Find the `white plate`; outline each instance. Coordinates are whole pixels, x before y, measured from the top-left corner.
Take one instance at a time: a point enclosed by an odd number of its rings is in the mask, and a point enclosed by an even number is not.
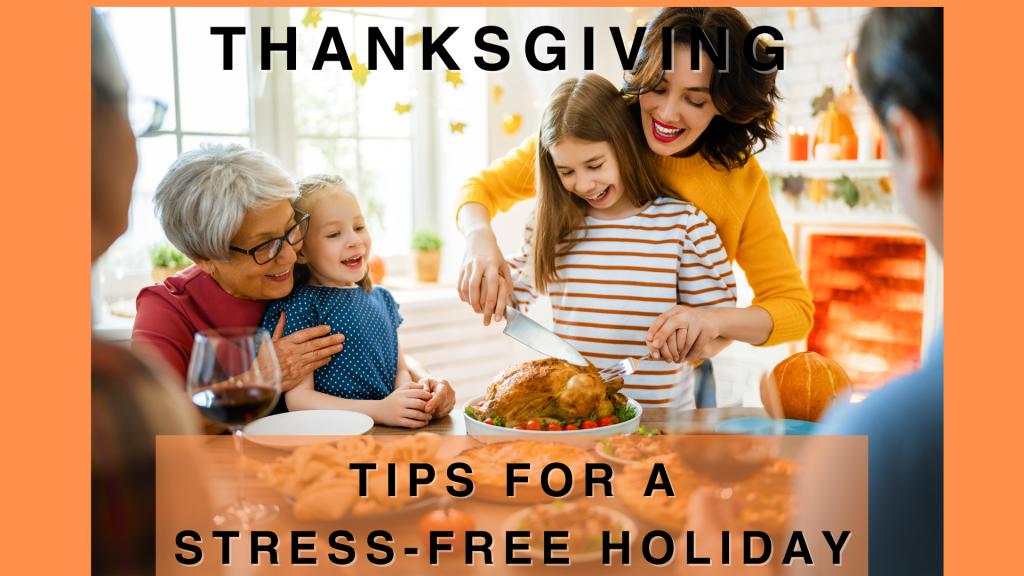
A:
[[[635,541],[638,533],[636,523],[623,513],[612,509],[600,506],[592,506],[596,510],[608,514],[614,521],[618,522],[623,532],[630,532],[632,536],[631,541]],[[584,553],[570,554],[563,551],[553,552],[553,556],[557,558],[568,558],[571,563],[578,563],[602,560],[602,550]],[[520,525],[534,505],[514,513],[502,523],[501,532],[520,531]],[[544,560],[544,549],[531,547],[521,552],[528,556]],[[565,543],[566,539],[556,539],[554,543]],[[538,504],[537,506],[550,506],[550,504]],[[517,538],[517,542],[526,540]],[[616,549],[613,554],[620,553]],[[532,530],[527,526],[527,530]]]
[[[494,437],[499,436],[515,435],[519,437],[528,436],[538,436],[537,440],[552,440],[574,436],[608,436],[622,433],[629,434],[638,430],[642,413],[642,406],[633,399],[628,399],[628,403],[636,409],[636,415],[633,419],[610,426],[572,431],[543,431],[517,430],[485,424],[464,413],[467,406],[475,406],[484,399],[486,395],[480,395],[469,400],[462,408],[462,415],[465,420],[467,433],[479,441],[487,443],[504,440]],[[593,446],[592,439],[582,442],[568,442],[590,450]]]
[[[361,413],[338,410],[308,410],[277,414],[254,421],[243,428],[243,435],[255,443],[277,448],[290,448],[319,443],[336,441],[346,436],[365,434],[375,426],[371,417]]]

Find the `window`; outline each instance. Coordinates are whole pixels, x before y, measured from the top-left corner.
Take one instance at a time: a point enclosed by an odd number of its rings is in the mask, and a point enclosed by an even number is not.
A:
[[[139,168],[134,185],[129,228],[104,257],[104,272],[119,280],[126,274],[149,272],[148,247],[166,238],[153,212],[153,196],[158,184],[170,165],[183,152],[197,148],[201,142],[235,143],[251,145],[253,136],[249,102],[248,54],[238,49],[233,53],[233,71],[221,70],[221,59],[210,59],[209,54],[221,51],[218,38],[208,34],[211,26],[246,26],[247,16],[245,8],[121,8],[99,9],[117,50],[133,96],[157,98],[169,106],[161,130],[153,135],[138,139]]]
[[[338,27],[346,52],[357,58],[359,64],[367,65],[368,29],[377,26],[393,51],[396,28],[402,28],[402,41],[414,32],[415,8],[321,8],[317,27],[303,25],[308,8],[290,8],[288,12],[288,25],[297,28],[298,57],[296,71],[291,73],[291,93],[294,124],[294,165],[298,177],[324,172],[338,174],[353,186],[362,198],[374,240],[373,250],[384,257],[408,253],[413,219],[413,156],[414,114],[396,112],[396,104],[410,104],[417,95],[416,72],[419,68],[414,52],[406,50],[404,70],[393,70],[382,51],[378,52],[378,69],[370,72],[362,85],[338,61],[326,62],[321,71],[312,70],[327,27]]]

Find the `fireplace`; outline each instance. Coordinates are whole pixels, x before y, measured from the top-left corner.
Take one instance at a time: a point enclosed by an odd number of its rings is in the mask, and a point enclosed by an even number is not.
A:
[[[863,395],[891,380],[919,368],[927,345],[935,331],[942,305],[942,261],[915,228],[896,224],[883,225],[805,224],[796,224],[796,252],[815,305],[814,326],[806,341],[804,349],[819,353],[840,363],[850,375],[855,391]]]
[[[837,361],[847,369],[856,389],[872,388],[895,376],[913,371],[920,367],[924,303],[926,248],[924,239],[902,236],[868,236],[816,234],[810,236],[808,282],[815,304],[814,327],[808,338],[807,349]]]

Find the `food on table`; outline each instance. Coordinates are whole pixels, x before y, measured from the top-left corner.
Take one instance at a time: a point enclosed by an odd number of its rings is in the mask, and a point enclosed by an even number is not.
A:
[[[689,498],[694,490],[704,487],[720,489],[716,484],[685,466],[676,454],[667,454],[649,458],[639,463],[627,465],[614,478],[616,494],[631,511],[657,526],[676,531],[684,530],[687,517]],[[798,504],[793,489],[800,466],[789,460],[777,459],[769,462],[756,474],[749,479],[730,485],[734,493],[730,496],[739,506],[739,520],[743,524],[772,535],[782,534],[788,523],[796,513]],[[663,490],[656,490],[650,498],[643,496],[653,468],[657,462],[664,463],[676,497],[668,497]]]
[[[278,458],[274,463],[264,464],[248,458],[247,466],[256,471],[259,477],[295,502],[294,511],[296,518],[303,520],[335,520],[347,515],[361,517],[403,507],[442,491],[439,483],[419,489],[419,497],[409,496],[409,463],[428,463],[440,467],[436,457],[443,441],[437,435],[414,435],[389,444],[383,444],[368,436],[354,436],[345,438],[333,444],[319,444],[300,447],[288,456]],[[377,464],[377,471],[370,472],[367,497],[359,497],[359,471],[348,469],[351,462]],[[387,474],[388,462],[397,464],[397,497],[388,497],[388,481],[373,481],[376,476],[383,477]]]
[[[627,397],[618,392],[624,384],[621,378],[605,384],[598,374],[598,369],[592,365],[580,367],[558,359],[550,358],[511,366],[495,377],[489,385],[483,405],[467,408],[467,414],[477,419],[492,418],[496,424],[511,428],[518,426],[540,430],[553,423],[559,424],[564,431],[566,422],[585,421],[577,425],[583,429],[586,418],[595,420],[604,416],[612,415],[627,406]],[[539,422],[540,428],[531,428],[531,421]]]
[[[472,468],[475,487],[474,497],[506,504],[547,501],[551,498],[543,492],[540,479],[544,467],[551,463],[561,463],[567,465],[573,476],[573,490],[569,496],[583,493],[582,481],[585,477],[585,464],[596,461],[588,452],[578,447],[559,443],[527,441],[515,441],[492,444],[468,450],[457,457],[455,461],[468,463]],[[509,462],[531,464],[530,471],[518,471],[516,475],[528,478],[528,483],[516,484],[515,499],[506,496],[507,466]],[[554,470],[549,476],[550,487],[556,491],[564,488],[563,473]]]
[[[657,430],[648,430],[642,427],[638,433],[627,435],[623,434],[611,436],[601,440],[599,449],[609,456],[620,459],[638,462],[651,457],[669,454],[672,450],[665,438],[661,436]]]
[[[463,511],[455,509],[445,509],[430,512],[423,516],[418,524],[419,536],[425,545],[430,545],[430,531],[451,531],[454,535],[454,540],[449,538],[439,539],[440,543],[453,545],[452,551],[457,553],[465,549],[465,535],[467,531],[475,530],[475,522],[469,514]]]
[[[623,526],[606,508],[585,503],[573,503],[559,500],[549,504],[542,504],[531,507],[516,529],[531,532],[531,538],[527,541],[531,547],[542,550],[544,546],[544,531],[568,531],[569,538],[556,541],[567,545],[567,550],[561,553],[574,554],[581,554],[602,550],[602,536],[605,531],[609,532],[610,542],[617,543],[622,541]]]
[[[823,413],[835,402],[848,403],[852,392],[850,377],[839,364],[814,352],[800,352],[789,357],[778,364],[772,371],[784,417],[790,419],[817,422]],[[767,394],[770,390],[764,388],[771,383],[762,383],[761,393],[764,404],[770,413],[774,403],[768,400]],[[772,414],[775,418],[780,415]]]

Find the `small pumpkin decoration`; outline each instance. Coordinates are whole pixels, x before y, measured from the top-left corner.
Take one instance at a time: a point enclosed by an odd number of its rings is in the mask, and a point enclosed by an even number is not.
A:
[[[386,274],[386,267],[383,259],[375,253],[371,252],[368,261],[369,273],[373,283],[379,285],[383,280]]]
[[[820,143],[841,145],[843,136],[856,136],[852,122],[847,115],[837,110],[835,106],[834,102],[829,102],[817,128],[813,145],[815,146]]]
[[[449,508],[430,512],[422,517],[418,525],[420,539],[426,545],[430,545],[430,531],[451,531],[454,535],[454,541],[447,539],[441,539],[440,543],[451,544],[455,553],[465,550],[465,536],[466,532],[475,530],[475,521],[469,514],[463,511]]]
[[[778,364],[770,373],[778,391],[779,404],[783,412],[782,416],[788,419],[816,422],[835,403],[848,403],[852,392],[851,381],[845,370],[837,363],[814,352],[800,352],[789,357]],[[762,384],[761,394],[763,402],[768,396],[770,380],[764,380]],[[766,407],[771,414],[772,402],[765,402]]]

